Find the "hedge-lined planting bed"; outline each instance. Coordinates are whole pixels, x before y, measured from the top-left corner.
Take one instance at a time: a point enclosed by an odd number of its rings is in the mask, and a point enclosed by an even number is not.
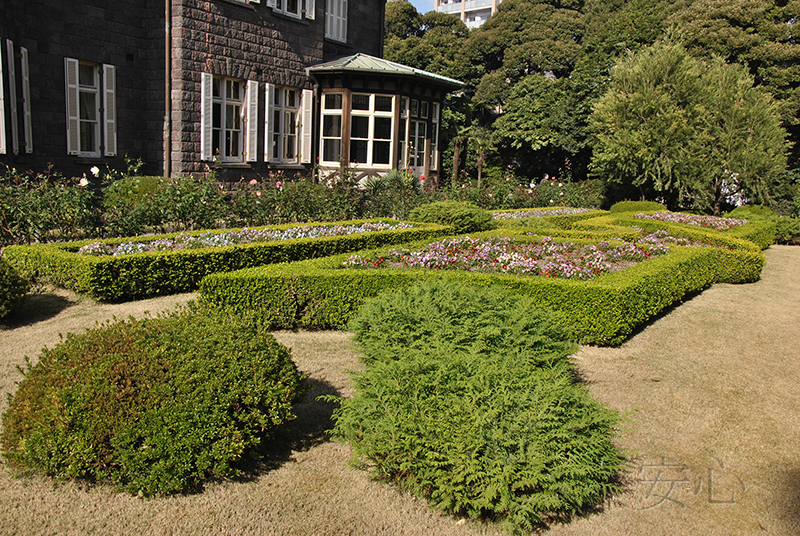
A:
[[[418,281],[434,278],[449,278],[469,281],[480,286],[498,286],[534,297],[540,304],[553,310],[567,323],[574,326],[574,336],[582,343],[619,344],[639,326],[684,296],[701,290],[716,282],[741,283],[757,281],[766,258],[755,245],[748,247],[737,249],[673,246],[669,254],[646,261],[622,271],[614,272],[586,281],[475,272],[435,271],[420,269],[351,269],[342,267],[350,255],[268,266],[209,276],[200,285],[201,301],[239,311],[257,310],[275,328],[307,327],[312,328],[342,327],[366,299],[386,289],[403,287]],[[380,257],[390,248],[363,253],[365,257]],[[504,231],[504,235],[530,241],[520,232]]]
[[[196,289],[202,278],[210,274],[275,263],[301,260],[443,236],[452,232],[452,228],[440,225],[419,223],[409,229],[369,232],[348,235],[231,245],[231,246],[147,252],[116,256],[103,255],[95,256],[76,253],[79,248],[93,241],[15,246],[9,246],[4,251],[4,257],[28,279],[44,279],[56,285],[89,295],[101,301],[122,301],[191,291]],[[149,241],[175,238],[179,233],[142,237]],[[353,225],[371,221],[389,221],[385,220],[361,220],[349,222],[341,222],[336,225]],[[117,245],[132,239],[113,239],[102,242],[111,245]],[[197,231],[189,234],[198,235],[208,231]],[[276,226],[277,230],[294,226]]]

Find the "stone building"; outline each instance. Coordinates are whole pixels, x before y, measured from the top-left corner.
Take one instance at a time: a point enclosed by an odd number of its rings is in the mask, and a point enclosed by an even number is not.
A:
[[[438,168],[438,121],[446,92],[460,87],[460,82],[382,60],[384,0],[122,0],[111,3],[81,0],[65,3],[52,0],[3,0],[5,17],[0,17],[0,163],[20,169],[42,170],[49,165],[64,175],[81,175],[93,166],[125,169],[124,157],[144,160],[147,173],[171,175],[204,172],[213,166],[225,177],[264,176],[273,171],[308,174],[318,162],[330,171],[343,162],[366,174],[379,173],[398,165],[433,175]]]

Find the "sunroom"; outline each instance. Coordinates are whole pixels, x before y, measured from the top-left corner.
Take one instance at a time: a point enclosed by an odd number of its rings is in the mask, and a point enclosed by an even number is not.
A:
[[[344,166],[354,171],[356,179],[383,174],[393,168],[410,170],[419,176],[423,175],[437,182],[441,166],[441,148],[439,142],[442,105],[447,94],[465,86],[460,81],[364,54],[357,54],[307,68],[308,74],[318,86],[320,98],[318,144],[318,162],[321,176],[328,176],[338,173]]]

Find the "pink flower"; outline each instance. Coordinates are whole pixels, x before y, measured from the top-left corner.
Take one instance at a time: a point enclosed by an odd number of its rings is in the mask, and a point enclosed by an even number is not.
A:
[[[281,188],[282,184],[281,180],[276,182],[276,187],[279,188]]]
[[[256,194],[259,198],[261,195],[261,191],[256,191]]]
[[[249,182],[250,185],[255,185],[259,182],[255,179],[251,179]]]

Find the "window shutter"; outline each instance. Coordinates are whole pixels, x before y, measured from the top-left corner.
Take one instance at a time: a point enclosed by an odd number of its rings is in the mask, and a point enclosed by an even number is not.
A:
[[[297,115],[302,118],[299,132],[301,136],[301,151],[300,155],[301,163],[306,164],[311,163],[313,122],[313,90],[303,90],[301,104],[302,108],[301,113]]]
[[[253,162],[257,161],[257,120],[258,98],[258,81],[247,80],[246,101],[244,123],[246,127],[245,152],[245,161],[249,162]]]
[[[249,0],[249,3],[254,4],[260,4],[261,0]]]
[[[9,96],[11,127],[11,141],[13,154],[18,154],[19,150],[18,125],[17,106],[16,81],[14,55],[14,48],[12,40],[6,40],[9,72]]]
[[[212,138],[213,128],[212,124],[213,106],[213,75],[209,73],[201,73],[201,160],[208,161],[212,160]]]
[[[264,161],[269,163],[272,159],[274,140],[274,128],[275,126],[271,120],[274,109],[274,100],[275,88],[274,84],[267,83],[265,93],[266,97],[265,114],[265,135],[264,150],[265,156]]]
[[[316,9],[315,4],[315,0],[306,0],[305,15],[305,19],[315,20],[315,13]]]
[[[276,7],[276,0],[266,0],[266,4],[268,8],[269,7],[275,9]]]
[[[103,64],[104,94],[104,110],[105,132],[105,141],[104,156],[117,156],[117,120],[116,99],[115,95],[116,87],[115,73],[116,67],[112,65]]]
[[[77,155],[79,152],[79,122],[78,99],[78,60],[70,58],[65,58],[66,99],[67,123],[67,153],[71,155]]]
[[[23,103],[23,119],[24,135],[25,153],[31,154],[33,150],[32,128],[31,107],[30,82],[29,74],[28,53],[26,48],[21,47],[21,67],[22,81]]]
[[[348,0],[337,0],[339,10],[338,17],[338,39],[343,42],[347,42],[347,26],[348,4]]]
[[[3,55],[0,49],[0,154],[6,154],[6,133],[5,110],[5,104],[3,80],[4,80],[3,71]]]

